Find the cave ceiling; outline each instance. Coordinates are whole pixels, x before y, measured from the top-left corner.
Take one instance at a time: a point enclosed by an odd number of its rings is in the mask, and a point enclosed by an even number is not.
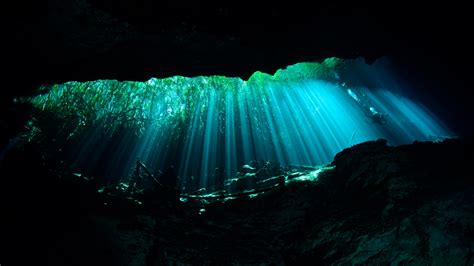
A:
[[[472,42],[469,37],[469,9],[459,6],[448,6],[434,3],[426,4],[383,3],[366,5],[359,3],[349,6],[337,1],[310,2],[306,1],[262,2],[239,1],[238,4],[213,1],[91,0],[48,0],[29,3],[16,2],[5,11],[7,20],[6,56],[3,61],[7,66],[6,84],[13,85],[15,89],[3,90],[3,99],[31,93],[41,84],[46,84],[103,79],[132,80],[143,81],[152,77],[161,78],[177,75],[187,76],[220,75],[247,78],[256,70],[272,74],[277,70],[298,62],[321,61],[329,56],[349,59],[363,57],[369,64],[383,56],[391,57],[396,63],[401,65],[400,72],[405,78],[416,82],[424,78],[426,90],[437,97],[445,97],[445,88],[450,87],[452,102],[468,103],[472,98],[472,90],[468,81]]]

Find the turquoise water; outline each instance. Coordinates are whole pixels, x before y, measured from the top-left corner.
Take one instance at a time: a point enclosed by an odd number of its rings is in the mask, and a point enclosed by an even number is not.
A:
[[[454,134],[422,104],[403,94],[403,87],[391,83],[394,77],[387,78],[388,74],[372,77],[379,86],[352,83],[339,73],[351,72],[345,61],[333,58],[320,63],[296,64],[278,72],[273,76],[257,72],[248,80],[218,76],[189,78],[173,77],[166,79],[151,79],[145,82],[123,82],[103,80],[82,83],[73,82],[41,88],[43,93],[29,100],[40,110],[38,117],[47,112],[54,113],[63,124],[58,134],[64,136],[63,146],[68,153],[63,156],[78,171],[102,174],[112,180],[131,174],[138,158],[154,172],[162,171],[172,165],[185,184],[188,179],[198,180],[201,187],[211,187],[235,175],[242,165],[252,160],[269,160],[278,162],[282,165],[316,165],[329,163],[337,152],[358,143],[383,138],[391,145],[410,143],[416,140],[429,140]],[[43,132],[49,130],[39,123],[37,127],[43,127]]]

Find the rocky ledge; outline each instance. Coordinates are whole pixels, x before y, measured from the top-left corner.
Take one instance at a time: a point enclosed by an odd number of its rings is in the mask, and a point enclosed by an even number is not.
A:
[[[474,261],[474,207],[473,148],[471,140],[449,139],[439,142],[420,142],[396,147],[388,146],[384,140],[363,143],[344,150],[336,155],[330,166],[307,171],[308,179],[303,175],[291,182],[276,182],[275,188],[255,195],[245,193],[237,197],[210,202],[189,198],[185,202],[154,198],[152,203],[145,199],[139,205],[118,196],[112,197],[99,193],[83,177],[80,181],[62,177],[43,185],[17,190],[17,200],[3,201],[2,208],[7,215],[4,236],[12,251],[8,253],[14,260],[32,259],[52,265],[248,265],[389,265],[472,265]],[[3,163],[1,171],[6,171],[11,164]],[[11,155],[7,160],[16,160]]]

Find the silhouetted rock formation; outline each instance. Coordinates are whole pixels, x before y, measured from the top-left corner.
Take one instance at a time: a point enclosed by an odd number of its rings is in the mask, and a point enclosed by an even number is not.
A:
[[[333,168],[320,172],[317,180],[292,182],[256,196],[217,201],[208,204],[193,199],[177,204],[171,204],[162,198],[140,198],[141,204],[120,196],[107,196],[94,190],[92,179],[74,175],[40,173],[45,163],[31,164],[31,169],[12,169],[13,162],[24,159],[33,160],[37,154],[31,150],[9,153],[1,167],[2,173],[15,173],[24,179],[2,179],[2,210],[6,210],[1,239],[10,243],[10,257],[21,261],[28,258],[15,256],[32,252],[38,264],[60,265],[64,264],[151,265],[175,264],[188,265],[251,265],[344,264],[378,265],[392,263],[410,264],[471,265],[474,261],[474,208],[473,143],[450,138],[439,143],[425,142],[395,147],[389,146],[382,140],[363,143],[344,150],[334,157]],[[255,164],[244,167],[241,172],[255,173],[264,166]],[[32,172],[45,179],[38,186]],[[312,171],[306,167],[300,167],[302,171]]]

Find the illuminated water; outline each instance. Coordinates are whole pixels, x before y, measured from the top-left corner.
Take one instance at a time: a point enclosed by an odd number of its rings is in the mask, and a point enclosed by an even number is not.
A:
[[[351,71],[343,60],[329,59],[321,64],[297,64],[277,73],[273,76],[257,72],[247,81],[217,76],[188,78],[176,77],[165,79],[151,79],[146,82],[122,82],[107,80],[82,83],[74,82],[42,88],[44,93],[30,100],[41,110],[36,121],[53,116],[59,121],[53,138],[57,141],[65,160],[78,171],[105,176],[110,181],[130,174],[138,158],[154,172],[162,171],[172,165],[184,183],[191,178],[197,180],[202,187],[211,187],[226,178],[233,177],[242,165],[252,160],[272,160],[284,165],[315,165],[329,163],[335,154],[345,148],[364,141],[385,138],[392,145],[410,143],[416,140],[428,140],[452,134],[424,105],[405,96],[404,89],[390,81],[394,78],[384,71],[384,76],[373,76],[369,86],[345,78],[343,74]],[[48,131],[40,122],[36,122],[43,132]]]

